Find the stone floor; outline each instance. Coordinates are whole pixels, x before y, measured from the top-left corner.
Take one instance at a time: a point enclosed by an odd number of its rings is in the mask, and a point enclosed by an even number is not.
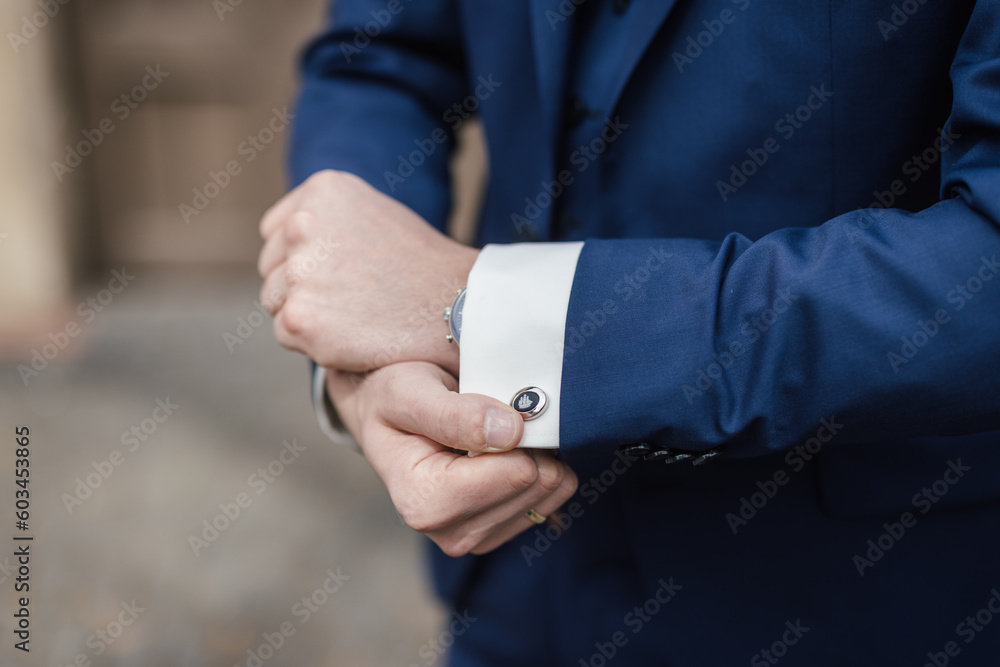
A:
[[[0,552],[1,665],[104,665],[120,667],[310,665],[360,666],[425,665],[419,646],[437,636],[442,615],[425,582],[421,539],[400,522],[380,483],[359,455],[333,447],[318,431],[310,407],[306,362],[277,345],[267,321],[230,352],[223,338],[254,310],[259,280],[251,270],[222,271],[129,269],[136,278],[88,323],[73,304],[58,327],[75,320],[82,333],[25,387],[14,360],[0,366],[0,538],[6,545]],[[14,650],[11,628],[16,601],[14,590],[14,428],[25,424],[31,429],[31,536],[31,654]],[[99,298],[111,270],[78,293],[77,299]],[[160,424],[152,419],[158,400],[178,406]],[[278,463],[284,444],[293,442],[301,452]],[[271,465],[270,482],[251,475]],[[191,537],[205,539],[196,556]],[[124,435],[135,425],[143,440]],[[269,651],[265,634],[281,648]]]

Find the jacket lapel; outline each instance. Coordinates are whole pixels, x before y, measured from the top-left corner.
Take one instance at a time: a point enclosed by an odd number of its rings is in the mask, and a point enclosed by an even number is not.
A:
[[[550,122],[556,122],[564,94],[569,65],[570,49],[574,21],[576,5],[570,0],[529,0],[535,65],[542,107]],[[617,102],[628,80],[657,32],[675,5],[677,0],[633,0],[633,5],[628,11],[638,12],[626,57],[607,108],[612,109]]]
[[[634,0],[632,10],[640,13],[635,22],[624,63],[613,90],[613,94],[606,108],[611,112],[617,104],[628,81],[655,36],[676,4],[676,0],[658,0],[654,1]]]

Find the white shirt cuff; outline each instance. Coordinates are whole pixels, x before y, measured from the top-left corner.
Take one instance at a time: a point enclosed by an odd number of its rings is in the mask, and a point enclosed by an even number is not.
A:
[[[331,440],[338,445],[352,448],[360,452],[361,448],[352,434],[344,427],[336,410],[329,398],[326,391],[326,368],[317,365],[314,372],[312,391],[313,405],[320,430]]]
[[[548,406],[537,418],[526,422],[520,447],[555,448],[559,447],[560,394],[566,318],[576,266],[583,242],[563,243],[527,243],[504,245],[487,245],[479,255],[469,276],[462,320],[460,362],[460,392],[485,394],[508,404],[518,391],[529,386],[539,387],[545,394]]]

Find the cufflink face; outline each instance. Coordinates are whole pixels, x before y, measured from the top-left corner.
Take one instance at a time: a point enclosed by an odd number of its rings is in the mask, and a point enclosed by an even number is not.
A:
[[[522,415],[524,421],[529,421],[536,418],[542,414],[546,408],[547,402],[545,393],[539,387],[527,387],[518,391],[511,400],[510,404],[516,411]]]

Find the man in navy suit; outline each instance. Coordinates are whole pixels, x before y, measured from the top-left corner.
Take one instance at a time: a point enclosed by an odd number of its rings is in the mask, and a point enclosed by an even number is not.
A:
[[[819,2],[746,0],[339,0],[327,31],[306,51],[291,165],[296,188],[265,215],[260,266],[279,341],[316,361],[315,394],[328,433],[360,446],[407,523],[439,544],[431,557],[438,591],[455,610],[476,619],[456,638],[451,660],[457,665],[995,665],[1000,654],[1000,6],[996,0]],[[441,234],[451,201],[448,161],[457,125],[474,112],[483,120],[491,178],[474,250]],[[439,312],[462,287],[460,345],[449,343]]]

